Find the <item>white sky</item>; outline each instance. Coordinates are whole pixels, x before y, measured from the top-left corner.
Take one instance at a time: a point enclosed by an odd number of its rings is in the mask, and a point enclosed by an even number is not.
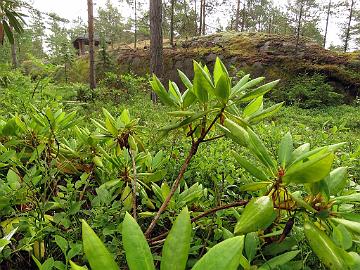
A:
[[[80,16],[85,22],[87,19],[87,0],[32,0],[34,7],[41,11],[48,12],[54,12],[64,18],[71,20],[75,19]],[[341,43],[339,36],[339,29],[337,24],[341,16],[334,14],[330,20],[328,35],[328,40],[327,44],[329,45],[332,43],[336,45],[340,45]],[[95,5],[94,10],[95,12],[101,6],[105,5],[106,0],[93,0]],[[132,16],[132,12],[127,8],[121,7],[123,8],[122,13],[124,17]],[[220,11],[216,16],[220,18],[220,20],[225,17],[227,21],[229,12],[227,10],[226,15],[228,16],[223,16]],[[288,1],[284,0],[276,0],[274,1],[280,4],[284,4]],[[115,5],[121,6],[120,5],[118,0],[110,0]],[[325,19],[324,17],[323,28],[325,28]],[[334,0],[335,3],[341,0]],[[326,2],[328,0],[321,0]]]

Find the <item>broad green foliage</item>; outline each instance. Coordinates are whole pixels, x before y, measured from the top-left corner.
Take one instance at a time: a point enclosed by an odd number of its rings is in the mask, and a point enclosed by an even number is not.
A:
[[[0,211],[1,215],[0,264],[15,264],[25,269],[30,262],[20,259],[28,252],[32,258],[31,267],[42,269],[193,269],[317,269],[325,266],[334,269],[359,269],[359,251],[360,219],[357,213],[360,200],[357,164],[359,160],[357,114],[356,108],[344,107],[341,112],[328,108],[329,115],[343,114],[343,120],[330,119],[325,113],[289,108],[279,111],[283,104],[276,104],[266,108],[266,95],[278,82],[266,82],[265,78],[252,78],[247,74],[237,82],[229,75],[224,64],[217,58],[213,73],[200,63],[194,63],[195,77],[192,81],[179,70],[179,75],[185,87],[184,92],[172,81],[166,89],[160,80],[153,76],[151,84],[165,106],[151,104],[145,91],[147,85],[140,84],[146,79],[126,78],[130,91],[118,105],[118,100],[108,101],[105,94],[90,93],[81,85],[54,86],[49,79],[33,94],[36,83],[18,71],[7,70],[0,82],[4,95],[1,100],[0,131]],[[80,103],[75,100],[80,88],[87,97]],[[157,215],[154,228],[148,235],[147,228]],[[156,215],[162,205],[164,210]]]

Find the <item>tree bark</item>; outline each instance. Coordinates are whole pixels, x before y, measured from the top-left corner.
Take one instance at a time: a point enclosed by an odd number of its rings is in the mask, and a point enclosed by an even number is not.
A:
[[[175,0],[171,0],[171,9],[170,26],[170,44],[173,48],[174,44],[174,10]]]
[[[203,7],[202,16],[203,14],[202,19],[202,35],[205,35],[206,31],[206,26],[205,21],[206,15],[205,17],[206,13],[206,0],[203,0],[203,5],[202,9]]]
[[[13,69],[16,69],[18,66],[17,56],[17,52],[16,49],[17,51],[16,45],[15,34],[14,37],[14,41],[12,45],[11,43],[11,49],[12,65]],[[13,33],[14,34],[13,28],[10,29]]]
[[[200,9],[199,24],[199,34],[200,36],[202,32],[202,28],[203,18],[202,20],[203,16],[203,1],[205,0],[200,0]]]
[[[242,17],[241,32],[244,32],[245,28],[246,12],[246,1],[244,0],[243,4]]]
[[[89,45],[89,58],[90,66],[89,75],[90,89],[94,89],[96,88],[95,69],[95,64],[94,49],[95,45],[94,40],[94,27],[93,6],[93,0],[89,0],[87,1],[88,7],[88,25]]]
[[[350,33],[351,25],[353,14],[354,5],[355,1],[353,0],[351,2],[349,18],[347,27],[346,31],[344,47],[344,52],[347,52],[349,44],[350,37]]]
[[[134,16],[134,47],[136,50],[137,46],[137,0],[135,0],[134,3],[134,9],[135,7]]]
[[[326,24],[324,36],[323,47],[326,48],[327,35],[328,31],[329,20],[331,11],[332,1],[330,0],[329,1],[327,12],[327,15]]]
[[[163,76],[163,47],[162,24],[162,0],[151,0],[150,3],[150,52],[151,56],[150,63],[150,70],[151,74],[155,74],[157,76],[161,79]],[[153,91],[151,94],[151,98],[153,102],[156,102],[156,95]]]
[[[239,0],[237,0],[237,7],[236,14],[235,27],[235,31],[238,31],[239,30],[240,16],[240,7],[241,1]]]
[[[299,43],[301,30],[301,25],[303,14],[304,4],[302,0],[300,3],[300,8],[298,17],[297,28],[296,45],[296,52],[295,52],[297,55]]]

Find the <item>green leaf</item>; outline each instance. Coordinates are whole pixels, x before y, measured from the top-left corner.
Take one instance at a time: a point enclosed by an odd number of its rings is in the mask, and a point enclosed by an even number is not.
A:
[[[191,111],[173,111],[171,112],[167,112],[168,115],[175,117],[186,117],[191,116],[195,114],[195,112]]]
[[[213,247],[196,263],[192,269],[193,270],[236,270],[240,263],[240,259],[243,248],[244,242],[244,236],[238,236],[236,237],[230,238],[221,242]]]
[[[265,256],[272,256],[272,257],[282,253],[290,250],[295,246],[297,245],[297,241],[295,237],[286,237],[285,240],[279,243],[278,242],[274,242],[268,245],[266,245],[262,252]]]
[[[251,128],[247,129],[249,136],[249,148],[253,154],[255,154],[258,159],[268,168],[273,172],[276,171],[276,163],[272,158],[269,152],[266,148],[265,146],[258,136],[255,134]]]
[[[280,255],[276,257],[271,259],[264,264],[259,268],[257,269],[262,270],[268,270],[275,269],[279,266],[283,265],[288,262],[290,261],[297,256],[300,251],[291,251]]]
[[[170,98],[172,98],[176,104],[181,105],[182,101],[182,96],[178,87],[175,82],[169,81],[169,90]]]
[[[90,265],[93,270],[104,270],[102,269],[112,270],[119,269],[119,268],[114,259],[114,257],[107,249],[103,243],[91,228],[86,222],[85,220],[82,220],[82,236],[84,252]]]
[[[259,238],[256,232],[252,232],[245,235],[245,253],[248,260],[250,262],[254,259],[258,249],[260,242]]]
[[[10,44],[14,44],[14,37],[13,32],[12,32],[10,27],[6,21],[4,20],[3,19],[2,23],[4,30]]]
[[[341,196],[335,198],[335,202],[338,203],[347,203],[356,202],[360,202],[360,193],[353,193],[353,194]]]
[[[126,259],[130,270],[155,270],[153,259],[149,246],[144,235],[139,226],[132,216],[126,213],[123,223],[122,228],[122,235],[124,250],[125,248]]]
[[[175,106],[176,108],[176,104],[175,102],[169,95],[165,88],[161,82],[155,74],[154,73],[151,82],[150,80],[150,85],[151,85],[153,90],[158,96],[161,101],[165,104],[171,106]]]
[[[229,76],[228,72],[225,66],[219,57],[217,57],[215,62],[213,75],[214,79],[215,86],[221,78],[223,76],[225,76],[227,79]],[[229,91],[230,93],[230,88]]]
[[[261,96],[251,101],[245,108],[243,112],[243,116],[246,117],[248,117],[257,112],[262,110],[263,106],[263,96]]]
[[[75,263],[70,260],[69,263],[70,261],[71,270],[87,270],[87,268],[85,267],[79,266],[75,264]]]
[[[188,212],[187,208],[184,208],[179,215],[175,221],[165,241],[162,252],[162,256],[160,270],[181,270],[185,269],[187,261],[190,245],[192,229],[189,212]]]
[[[284,104],[284,102],[273,105],[265,110],[259,111],[250,116],[248,120],[250,124],[255,124],[266,118],[271,116],[280,110]]]
[[[304,154],[310,151],[310,144],[308,143],[304,143],[306,144],[301,145],[292,152],[290,164],[295,160],[297,159]]]
[[[293,152],[293,141],[290,132],[289,132],[285,134],[285,135],[282,139],[280,145],[278,153],[279,161],[280,164],[284,169],[290,160]]]
[[[66,255],[68,248],[68,241],[64,238],[58,235],[55,235],[55,241],[57,245],[58,245],[65,256],[66,256]]]
[[[237,94],[241,88],[242,87],[248,82],[250,78],[250,74],[245,75],[242,79],[238,80],[240,81],[231,89],[231,98],[232,98],[237,95]]]
[[[345,250],[347,250],[352,247],[352,236],[351,234],[346,228],[343,224],[339,224],[338,226],[334,226],[333,229],[333,237],[334,241],[337,245]]]
[[[182,104],[182,108],[185,109],[192,105],[196,99],[196,97],[194,93],[190,90],[189,89],[185,91],[182,97],[183,102]]]
[[[266,182],[256,182],[245,184],[240,186],[239,190],[242,191],[248,191],[252,192],[260,190],[264,188],[265,188],[271,184],[273,183],[269,181]]]
[[[216,84],[215,91],[215,95],[224,103],[226,103],[229,97],[230,93],[230,89],[231,85],[230,84],[230,80],[228,76],[224,74],[222,75],[221,75]]]
[[[278,80],[271,82],[261,86],[241,96],[239,100],[242,102],[250,101],[251,100],[265,94],[274,88],[279,82],[279,80]],[[260,77],[260,78],[253,80],[244,85],[240,90],[241,91],[242,91],[246,88],[249,88],[253,86],[254,85],[252,85],[248,87],[246,86],[252,84],[252,81],[259,80],[260,83],[263,79],[263,77]],[[258,83],[257,81],[256,84]]]
[[[245,146],[248,144],[249,138],[248,132],[242,127],[236,123],[231,120],[227,118],[226,117],[223,124],[225,128],[229,131],[231,135],[231,139],[234,139],[234,141],[243,146]]]
[[[341,192],[345,187],[347,183],[347,177],[346,179],[347,173],[347,167],[339,167],[332,171],[331,171],[329,175],[325,180],[328,186],[330,194],[333,195],[335,195]]]
[[[267,196],[260,197],[254,197],[246,206],[240,217],[240,218],[236,225],[234,230],[235,234],[245,234],[250,232],[254,232],[266,228],[272,224],[276,217],[276,213],[274,209],[272,200]]]
[[[347,219],[334,218],[332,218],[330,219],[338,224],[341,224],[345,226],[347,229],[356,234],[360,235],[360,223],[355,221],[345,220]]]
[[[242,167],[253,176],[258,179],[264,181],[268,180],[271,178],[264,173],[259,167],[254,165],[249,162],[244,158],[239,155],[234,151],[232,151],[232,153],[236,160],[240,165]]]
[[[193,90],[192,90],[195,95],[199,100],[202,103],[206,103],[209,99],[209,94],[213,92],[214,88],[214,87],[208,75],[202,67],[195,60],[194,63],[194,73],[193,86]]]
[[[193,85],[189,79],[182,71],[178,70],[179,75],[181,80],[188,90],[191,90],[193,87]]]
[[[299,184],[312,183],[319,181],[326,177],[330,172],[334,158],[334,154],[326,152],[326,153],[305,159],[301,162],[295,163],[293,164],[287,169],[283,178],[283,182],[287,184],[290,183],[295,183]]]
[[[6,178],[9,185],[13,190],[16,190],[20,188],[21,186],[20,182],[20,178],[18,174],[11,169],[9,169],[7,174],[7,178]]]

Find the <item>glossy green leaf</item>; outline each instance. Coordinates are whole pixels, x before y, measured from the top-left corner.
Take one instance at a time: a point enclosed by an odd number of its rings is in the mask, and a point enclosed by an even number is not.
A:
[[[218,79],[218,80],[215,87],[215,94],[221,101],[225,103],[228,99],[230,94],[230,86],[231,88],[229,77],[224,74]]]
[[[345,226],[347,229],[356,234],[360,235],[360,222],[352,221],[344,219],[336,218],[332,218],[330,219],[338,224],[341,224]]]
[[[345,249],[343,250],[347,250],[352,247],[352,236],[351,234],[346,228],[343,224],[339,224],[338,226],[334,226],[333,229],[333,237],[332,237],[334,241],[339,247]]]
[[[330,172],[329,176],[328,177],[327,176],[325,180],[328,186],[330,194],[333,195],[335,195],[341,192],[345,187],[347,183],[347,177],[346,179],[347,173],[347,167],[339,167]]]
[[[242,213],[240,218],[236,225],[234,230],[235,234],[245,234],[250,232],[254,232],[266,228],[272,224],[276,217],[276,213],[273,207],[273,203],[271,199],[267,196],[261,196],[263,197],[258,197],[251,199],[247,205]]]
[[[190,90],[193,88],[193,85],[190,80],[182,71],[178,70],[178,73],[181,80],[187,89]]]
[[[300,251],[290,251],[286,253],[285,253],[271,259],[265,263],[259,268],[257,269],[262,270],[268,270],[275,269],[279,266],[281,266],[290,261],[298,255]]]
[[[312,183],[319,181],[326,177],[330,172],[334,158],[334,154],[326,152],[326,153],[305,159],[301,162],[295,163],[290,166],[286,171],[285,175],[283,178],[283,182],[288,184],[289,183],[295,183],[299,184]]]
[[[79,266],[74,263],[75,262],[69,261],[70,262],[71,270],[87,270],[87,268],[85,267]]]
[[[293,151],[291,155],[291,159],[290,164],[295,160],[304,154],[310,151],[310,144],[308,143],[304,143],[306,144],[301,145]]]
[[[349,203],[360,202],[360,192],[356,192],[358,193],[354,193],[349,195],[340,196],[335,198],[335,202],[338,203]]]
[[[245,235],[245,253],[248,260],[250,262],[254,259],[258,249],[260,242],[259,238],[256,232],[252,232]]]
[[[183,102],[182,104],[182,108],[185,109],[192,105],[196,99],[196,97],[194,93],[190,90],[189,89],[185,91],[182,97]]]
[[[213,247],[196,263],[192,269],[193,270],[236,270],[240,263],[240,259],[243,248],[244,242],[244,236],[238,236],[236,237],[230,238],[221,242]]]
[[[271,82],[261,86],[253,90],[248,92],[242,96],[241,97],[239,100],[242,102],[250,101],[255,98],[265,95],[265,94],[273,89],[279,82],[279,80],[278,80]],[[257,84],[263,80],[263,76],[259,78],[252,81],[258,80],[253,86],[251,81],[244,85],[240,90],[241,91],[245,90],[244,89],[252,87]],[[251,85],[252,86],[246,87],[249,85]]]
[[[270,179],[270,177],[265,174],[258,166],[256,166],[249,162],[244,158],[239,155],[234,151],[232,151],[232,153],[236,160],[240,165],[242,167],[251,174],[251,175],[260,180],[265,181]]]
[[[263,96],[260,96],[249,103],[245,108],[243,112],[243,116],[246,117],[248,117],[255,113],[259,111],[262,111],[263,107]]]
[[[231,120],[227,118],[226,117],[223,124],[226,129],[228,129],[232,136],[233,137],[237,139],[234,141],[243,146],[245,146],[248,144],[249,138],[248,132],[242,127]]]
[[[293,141],[290,132],[287,132],[283,138],[282,138],[278,152],[279,162],[282,167],[284,169],[290,160],[293,152]]]
[[[175,221],[165,241],[162,252],[162,256],[160,270],[181,270],[185,269],[187,261],[190,245],[192,229],[189,212],[188,212],[187,208],[184,208],[179,215]]]
[[[337,247],[333,241],[327,236],[325,232],[321,230],[310,221],[306,221],[304,225],[304,229],[305,235],[309,244],[311,248],[324,265],[331,269],[335,270],[342,269],[346,269],[347,265],[343,258],[342,254],[341,249]]]
[[[167,105],[176,107],[176,104],[174,100],[172,99],[171,98],[165,88],[161,82],[154,73],[151,82],[150,80],[150,85],[151,85],[153,90],[157,95],[162,102]]]
[[[209,99],[209,94],[214,91],[214,87],[206,72],[204,70],[195,60],[194,62],[194,73],[193,86],[192,90],[195,95],[201,103],[206,103]]]
[[[221,78],[223,76],[225,76],[227,79],[229,76],[228,72],[225,66],[222,61],[221,61],[219,57],[217,57],[215,62],[213,75],[214,79],[215,86]],[[229,90],[230,92],[230,89]]]
[[[240,78],[239,82],[231,89],[231,98],[232,98],[238,94],[240,89],[248,82],[250,78],[250,74],[245,75],[241,80]]]
[[[82,220],[82,236],[84,252],[92,270],[101,270],[105,269],[112,270],[119,269],[119,268],[114,259],[114,257],[107,249],[103,243],[91,228],[86,222],[85,220]]]
[[[252,192],[260,190],[269,186],[269,185],[273,183],[268,181],[266,182],[260,182],[248,183],[240,186],[239,190],[242,191],[247,191]]]
[[[250,124],[255,124],[266,118],[267,118],[273,115],[281,109],[284,104],[284,102],[273,105],[265,110],[259,111],[250,116],[248,120]]]
[[[130,270],[155,270],[153,259],[149,246],[144,235],[139,226],[132,216],[126,213],[122,226],[122,234],[123,246],[125,250],[126,258],[128,266]]]

